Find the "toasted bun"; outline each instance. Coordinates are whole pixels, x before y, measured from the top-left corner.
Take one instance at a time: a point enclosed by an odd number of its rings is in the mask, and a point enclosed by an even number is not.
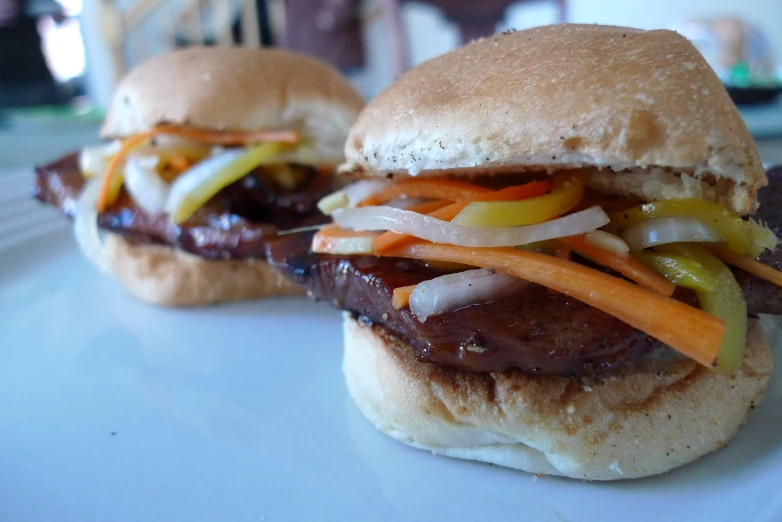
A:
[[[696,48],[682,36],[667,30],[644,31],[628,28],[593,25],[553,25],[488,37],[436,58],[409,71],[373,100],[361,113],[346,142],[344,172],[367,175],[393,173],[434,175],[490,172],[511,167],[517,170],[596,167],[592,186],[615,194],[632,194],[648,200],[687,196],[715,200],[743,214],[755,211],[757,190],[767,182],[755,143],[722,84]]]
[[[531,472],[591,480],[610,480],[636,478],[662,473],[690,462],[725,445],[736,433],[748,414],[762,398],[772,370],[772,355],[758,320],[750,320],[744,367],[733,375],[717,375],[689,360],[653,364],[617,375],[594,380],[528,376],[517,372],[473,373],[417,362],[413,348],[388,335],[381,327],[367,326],[345,315],[345,350],[343,368],[349,393],[363,414],[381,431],[406,444],[448,456],[486,462]]]
[[[181,49],[154,57],[132,70],[118,85],[101,132],[105,138],[123,137],[145,131],[161,123],[188,125],[207,129],[241,131],[272,130],[296,130],[305,142],[311,142],[321,161],[337,164],[343,156],[343,146],[348,132],[363,104],[362,98],[336,69],[318,60],[294,52],[222,47]]]
[[[170,247],[158,245],[132,244],[117,235],[108,233],[105,238],[105,253],[110,273],[115,276],[130,293],[140,300],[159,305],[177,307],[195,306],[273,296],[303,294],[303,290],[288,281],[263,260],[208,260]]]

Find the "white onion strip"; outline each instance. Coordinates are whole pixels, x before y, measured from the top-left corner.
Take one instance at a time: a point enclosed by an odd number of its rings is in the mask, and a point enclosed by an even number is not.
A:
[[[355,207],[364,200],[382,191],[391,186],[390,182],[382,180],[363,180],[351,184],[343,188],[342,190],[347,197],[349,207]]]
[[[410,235],[437,243],[471,247],[492,247],[515,246],[589,232],[607,224],[610,220],[603,210],[597,206],[554,220],[527,226],[494,228],[490,227],[466,227],[411,211],[384,206],[349,209],[339,209],[332,214],[334,221],[342,228],[359,231],[387,230]]]
[[[586,234],[584,239],[586,243],[603,249],[621,257],[627,257],[629,254],[629,248],[626,242],[621,238],[613,234],[600,230],[596,230]]]
[[[137,205],[150,215],[156,215],[164,212],[169,193],[169,185],[158,175],[157,168],[158,158],[149,156],[130,156],[126,162],[124,185]]]
[[[74,221],[74,232],[77,243],[87,259],[104,274],[111,274],[111,265],[97,225],[97,217],[96,202],[101,186],[101,179],[92,179],[87,183],[78,199]]]
[[[683,216],[669,217],[653,218],[630,226],[622,232],[622,237],[628,245],[631,251],[639,251],[647,248],[671,243],[684,242],[719,242],[724,241],[724,237],[715,230],[697,219]]]
[[[459,309],[472,304],[482,304],[507,294],[528,283],[518,278],[491,270],[482,268],[444,275],[418,284],[410,295],[409,306],[412,313],[422,322],[426,321],[428,317],[438,315]]]

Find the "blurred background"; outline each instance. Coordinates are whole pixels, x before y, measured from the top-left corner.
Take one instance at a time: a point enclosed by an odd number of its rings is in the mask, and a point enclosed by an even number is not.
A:
[[[782,163],[782,17],[782,0],[446,0],[0,0],[0,169],[42,163],[81,146],[98,141],[97,130],[116,83],[127,70],[146,58],[170,49],[193,45],[229,45],[282,47],[312,54],[340,69],[369,100],[406,69],[454,48],[466,41],[496,32],[560,22],[599,23],[637,27],[674,29],[691,38],[723,80],[759,144],[764,161]]]

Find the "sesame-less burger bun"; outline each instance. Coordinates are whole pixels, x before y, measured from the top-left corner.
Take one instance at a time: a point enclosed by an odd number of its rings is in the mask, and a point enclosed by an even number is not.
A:
[[[613,376],[588,379],[530,376],[514,371],[499,373],[472,373],[416,361],[413,347],[389,335],[381,326],[370,327],[345,315],[345,348],[343,368],[349,392],[359,409],[378,429],[401,442],[447,456],[496,464],[530,472],[592,480],[610,480],[636,478],[662,473],[688,463],[725,445],[734,435],[763,396],[773,367],[771,352],[759,321],[750,319],[744,367],[731,375],[719,375],[688,360],[649,363]]]
[[[263,260],[248,259],[242,260],[208,260],[167,246],[147,244],[132,244],[116,234],[108,233],[105,238],[105,255],[107,271],[116,277],[129,293],[143,301],[162,306],[185,307],[284,295],[302,295],[304,291],[277,272]]]
[[[608,193],[637,196],[646,200],[697,197],[719,202],[742,214],[755,212],[757,190],[768,183],[755,143],[722,84],[696,48],[686,38],[667,30],[644,31],[620,27],[566,24],[540,27],[479,40],[425,63],[404,74],[364,109],[346,141],[344,172],[372,176],[391,172],[411,175],[480,174],[499,170],[581,168],[589,170],[588,185]]]
[[[305,149],[309,160],[319,166],[338,165],[343,159],[343,146],[348,132],[363,105],[362,98],[336,69],[318,60],[296,53],[273,50],[254,50],[239,48],[210,47],[184,49],[160,55],[134,68],[118,85],[101,132],[104,138],[122,138],[146,131],[163,123],[221,131],[296,131],[301,138],[300,145],[279,158],[284,161],[297,161]],[[143,301],[166,306],[192,306],[281,295],[303,294],[303,290],[289,282],[262,259],[232,260],[209,260],[163,245],[133,244],[114,234],[107,234],[103,246],[77,227],[79,243],[87,258],[104,271],[116,277],[129,292]]]
[[[360,95],[336,69],[316,59],[300,54],[286,51],[221,47],[193,47],[156,56],[130,71],[118,84],[101,132],[104,138],[124,137],[146,131],[161,123],[184,125],[208,129],[237,131],[290,130],[298,132],[303,142],[314,149],[321,164],[336,164],[342,161],[344,142],[348,132],[364,103]]]

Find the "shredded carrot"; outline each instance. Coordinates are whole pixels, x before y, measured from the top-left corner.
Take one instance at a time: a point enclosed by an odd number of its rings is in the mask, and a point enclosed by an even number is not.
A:
[[[357,232],[353,230],[347,230],[334,225],[327,225],[318,231],[312,239],[312,251],[316,252],[332,254],[356,254],[371,255],[375,253],[372,242],[377,236],[377,232]]]
[[[450,202],[443,200],[434,200],[436,201],[431,201],[412,206],[407,209],[408,210],[424,214],[428,214],[435,211],[445,207],[451,204]]]
[[[428,267],[437,270],[448,272],[462,271],[473,267],[459,263],[455,263],[445,262],[430,260],[426,260],[424,264]]]
[[[111,186],[117,186],[114,178],[118,169],[129,152],[156,135],[167,134],[186,138],[217,145],[237,145],[261,142],[277,142],[290,143],[298,141],[298,133],[291,131],[262,131],[248,132],[226,131],[215,131],[191,127],[184,127],[165,124],[161,124],[148,131],[130,137],[124,140],[121,147],[110,161],[103,179],[101,188],[96,204],[98,212],[103,212],[113,203]]]
[[[189,127],[161,124],[151,130],[157,134],[168,134],[186,138],[201,142],[217,145],[238,145],[265,142],[294,143],[299,140],[299,135],[294,131],[281,130],[279,131],[221,131],[211,130],[194,127]]]
[[[717,257],[724,262],[768,281],[778,286],[782,286],[782,272],[753,259],[736,254],[728,249],[723,247],[713,246],[706,247]]]
[[[340,248],[341,240],[348,239],[362,239],[366,238],[369,243],[369,247],[372,248],[371,241],[376,238],[378,234],[373,232],[362,232],[349,230],[341,228],[335,225],[326,225],[313,236],[312,248],[313,252],[340,254]]]
[[[713,367],[720,348],[725,328],[723,321],[699,309],[648,290],[624,280],[574,262],[531,251],[512,248],[473,248],[434,244],[418,240],[409,245],[384,252],[386,256],[457,262],[493,269],[557,290],[605,312],[644,332],[679,351],[705,366]]]
[[[563,244],[560,248],[555,249],[553,255],[559,259],[570,260],[572,252],[568,246]],[[556,290],[551,288],[547,288],[548,293],[551,295],[561,295],[562,293]]]
[[[557,248],[554,252],[554,256],[560,259],[569,260],[570,260],[571,256],[571,249],[566,246],[561,247],[563,248]]]
[[[640,261],[630,256],[623,257],[586,242],[584,235],[559,238],[557,239],[584,257],[596,263],[612,269],[644,287],[668,297],[672,295],[675,289],[675,285]]]
[[[512,186],[507,188],[478,195],[471,199],[455,203],[427,213],[423,210],[414,210],[421,213],[426,213],[430,216],[438,219],[450,221],[457,215],[470,203],[474,201],[512,201],[526,199],[543,195],[551,189],[551,183],[547,181],[536,181],[517,186]],[[413,236],[388,231],[382,234],[375,240],[375,247],[379,254],[388,249],[400,247],[414,240]]]
[[[168,165],[171,169],[178,173],[185,171],[193,165],[193,161],[189,158],[181,155],[178,155],[173,157],[169,160]]]
[[[447,179],[427,178],[403,181],[395,184],[365,199],[358,206],[370,206],[381,205],[399,197],[422,197],[440,199],[451,201],[460,201],[490,192],[492,190],[466,182]]]
[[[107,167],[106,172],[103,178],[96,204],[97,212],[104,212],[116,199],[116,195],[112,188],[116,186],[115,176],[117,176],[116,172],[129,152],[158,133],[154,130],[135,135],[123,141],[121,147],[112,158]]]
[[[400,287],[393,289],[392,302],[393,307],[397,310],[409,305],[410,295],[417,285],[410,285],[408,286]]]

